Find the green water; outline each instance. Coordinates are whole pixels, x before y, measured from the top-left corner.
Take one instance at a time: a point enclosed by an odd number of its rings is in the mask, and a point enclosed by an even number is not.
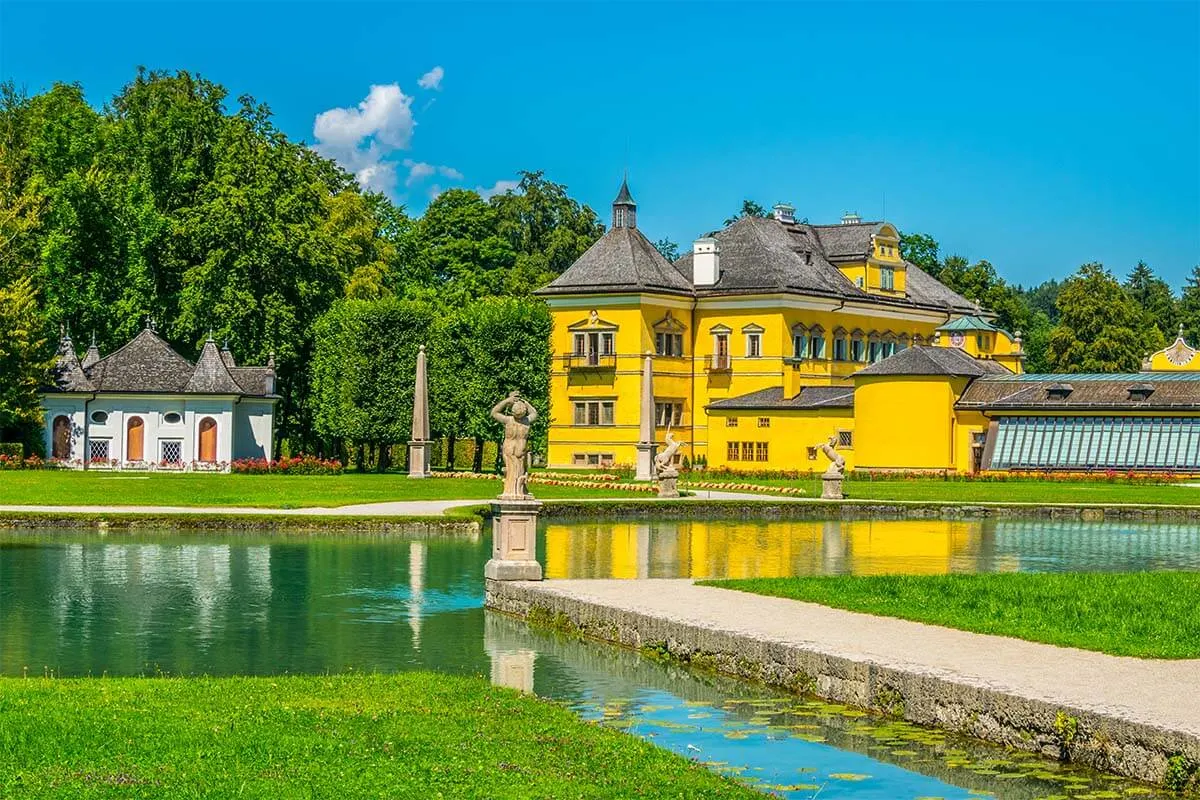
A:
[[[377,536],[319,537],[160,533],[0,533],[0,675],[270,674],[292,672],[431,670],[478,675],[566,702],[586,716],[616,726],[791,798],[870,798],[967,797],[984,790],[1001,797],[1126,797],[1141,787],[862,713],[652,661],[612,646],[559,638],[482,610],[482,567],[489,554],[490,538],[424,540]],[[840,572],[1161,568],[1200,569],[1200,536],[1194,528],[1040,523],[727,523],[545,524],[542,539],[548,573],[573,576],[722,575]]]

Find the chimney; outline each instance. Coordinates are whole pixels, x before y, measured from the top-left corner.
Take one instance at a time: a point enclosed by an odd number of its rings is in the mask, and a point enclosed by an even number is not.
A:
[[[847,212],[841,219],[841,225],[857,224],[861,223],[862,219],[856,212]]]
[[[794,207],[790,204],[781,202],[773,205],[773,215],[775,219],[786,224],[795,224]]]
[[[693,247],[693,285],[698,286],[713,286],[720,278],[719,258],[719,241],[711,236],[695,240]]]

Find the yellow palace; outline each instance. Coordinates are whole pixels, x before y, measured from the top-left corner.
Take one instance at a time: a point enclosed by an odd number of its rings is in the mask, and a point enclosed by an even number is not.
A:
[[[675,264],[666,260],[637,228],[636,205],[624,182],[613,204],[611,229],[558,278],[537,293],[549,304],[554,321],[548,465],[555,468],[642,463],[668,430],[685,443],[678,456],[711,468],[820,471],[827,465],[815,445],[835,436],[849,469],[962,472],[996,469],[1125,469],[1192,470],[1200,468],[1200,356],[1181,339],[1148,359],[1144,372],[1128,375],[1026,375],[1019,331],[1011,334],[994,325],[995,316],[900,257],[900,234],[893,225],[846,215],[838,225],[813,225],[796,220],[793,207],[779,203],[769,218],[745,217],[700,239]],[[652,420],[641,411],[652,394]]]

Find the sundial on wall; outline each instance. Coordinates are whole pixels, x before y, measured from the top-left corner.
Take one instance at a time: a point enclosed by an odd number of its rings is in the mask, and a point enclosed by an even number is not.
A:
[[[959,332],[952,332],[950,338],[950,342],[952,346],[961,348],[964,344],[965,338],[963,334]]]
[[[1178,338],[1172,346],[1165,351],[1165,356],[1170,363],[1176,366],[1184,366],[1191,362],[1195,356],[1197,351],[1192,348],[1185,343],[1182,338]]]

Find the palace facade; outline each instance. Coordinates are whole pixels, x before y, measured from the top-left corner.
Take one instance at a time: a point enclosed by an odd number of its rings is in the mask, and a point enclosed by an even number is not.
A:
[[[900,232],[887,221],[866,222],[851,214],[831,226],[798,221],[791,206],[779,203],[768,218],[744,217],[695,241],[690,252],[671,264],[637,228],[637,206],[624,182],[613,204],[611,229],[558,278],[539,291],[554,319],[548,466],[562,468],[636,463],[648,429],[659,443],[668,427],[686,443],[679,454],[690,462],[733,469],[821,471],[827,466],[815,445],[835,436],[850,469],[972,472],[989,469],[1198,469],[1200,451],[1200,358],[1181,340],[1148,360],[1143,374],[1097,376],[1024,375],[1020,333],[1001,330],[993,315],[900,257]],[[641,399],[647,356],[651,364],[653,425],[643,425]]]

